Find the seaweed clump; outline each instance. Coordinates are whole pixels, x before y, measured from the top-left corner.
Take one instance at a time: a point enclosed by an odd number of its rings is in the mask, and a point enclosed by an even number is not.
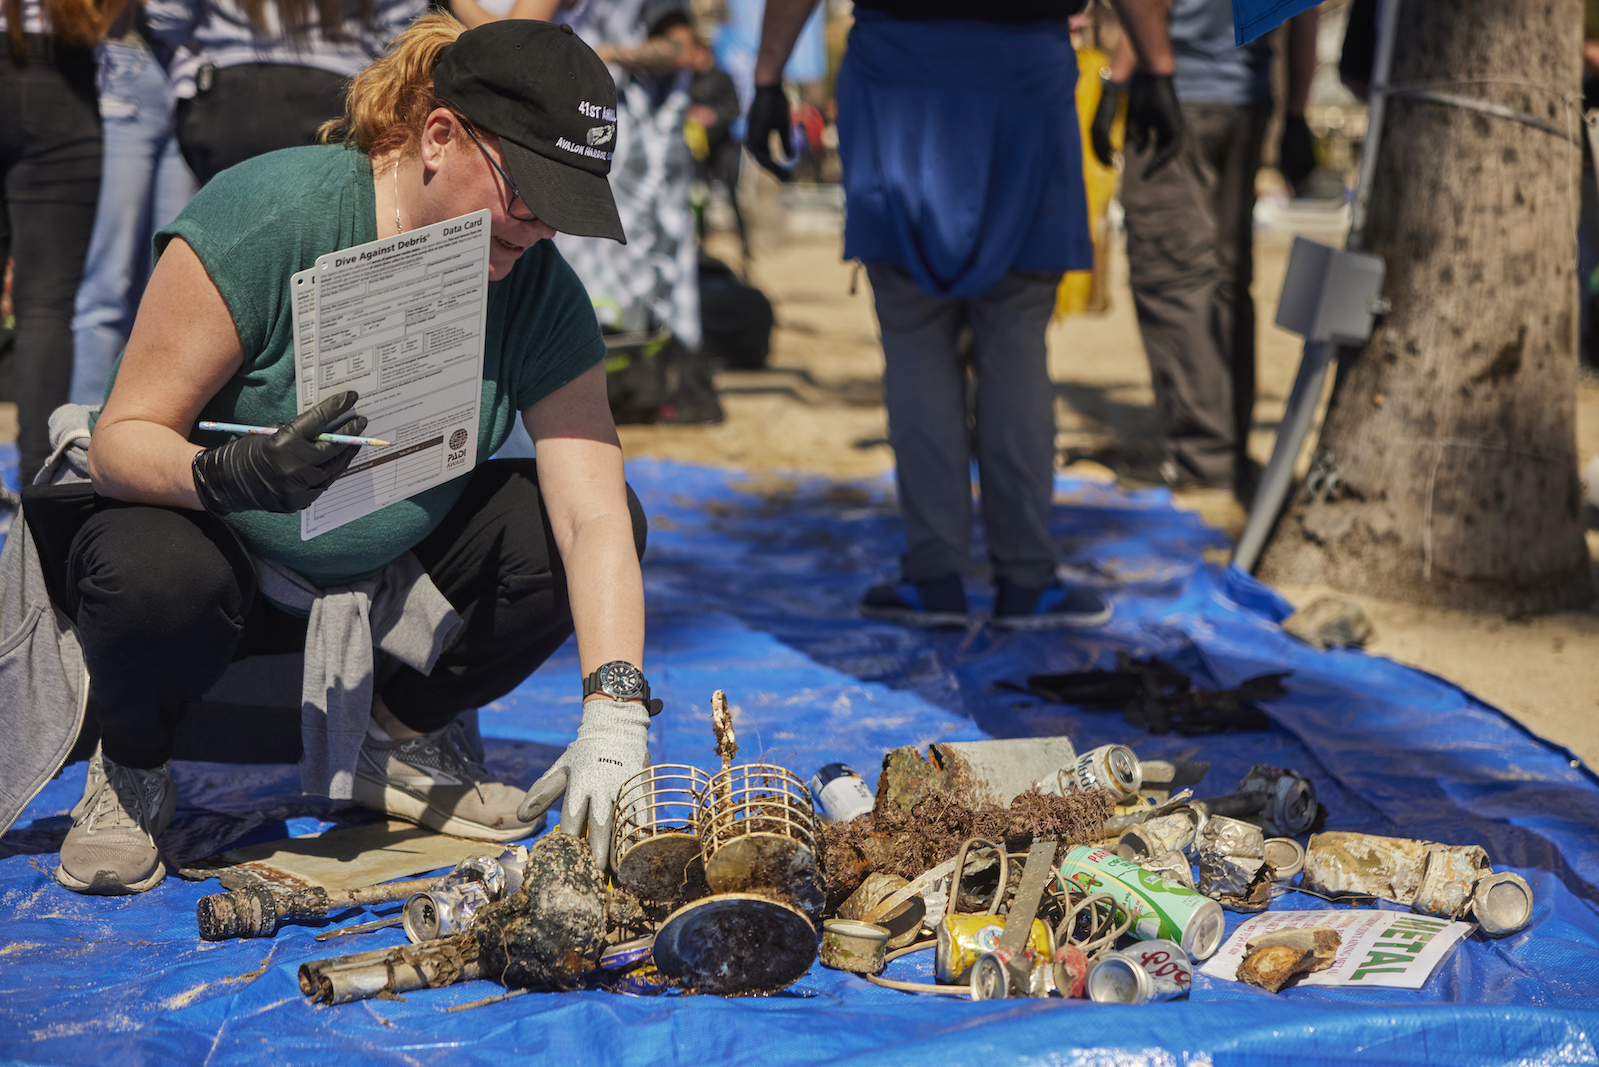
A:
[[[882,803],[870,814],[829,826],[824,833],[824,863],[829,902],[843,901],[873,871],[913,879],[942,862],[953,858],[964,841],[975,836],[1003,843],[1011,852],[1026,850],[1035,838],[1055,838],[1066,844],[1085,844],[1103,837],[1103,824],[1113,813],[1114,799],[1108,790],[1098,789],[1061,796],[1029,791],[1016,796],[1007,807],[967,805],[956,793],[931,787],[909,809]]]

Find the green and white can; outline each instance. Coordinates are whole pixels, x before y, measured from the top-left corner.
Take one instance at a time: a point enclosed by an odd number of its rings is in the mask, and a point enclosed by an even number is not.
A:
[[[1060,874],[1084,892],[1107,892],[1115,898],[1119,909],[1132,918],[1130,933],[1140,940],[1164,939],[1177,942],[1193,960],[1208,959],[1223,942],[1224,914],[1218,903],[1102,848],[1079,846],[1070,849],[1059,862]]]

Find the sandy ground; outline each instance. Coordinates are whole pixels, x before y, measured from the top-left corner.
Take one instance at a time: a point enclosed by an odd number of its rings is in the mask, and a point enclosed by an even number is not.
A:
[[[803,216],[790,214],[787,238],[762,235],[750,278],[773,299],[778,319],[769,371],[726,373],[717,377],[728,419],[710,427],[623,427],[626,452],[743,469],[760,481],[788,471],[848,479],[876,475],[892,467],[881,388],[882,362],[867,279],[841,260],[836,216],[810,209]],[[1536,732],[1571,748],[1591,766],[1599,767],[1599,610],[1516,620],[1356,597],[1376,626],[1368,649],[1453,680],[1507,711]],[[1113,468],[1128,485],[1150,484],[1158,450],[1149,377],[1126,285],[1125,261],[1118,251],[1112,265],[1112,306],[1107,314],[1056,323],[1049,335],[1051,374],[1056,386],[1060,463],[1109,478]],[[1255,297],[1259,311],[1260,385],[1251,450],[1264,462],[1301,354],[1298,339],[1270,325],[1293,233],[1339,244],[1343,233],[1336,219],[1302,214],[1279,220],[1261,232],[1257,245]],[[1226,492],[1179,493],[1179,502],[1235,537],[1246,515]],[[1580,386],[1578,421],[1579,454],[1584,466],[1599,449],[1599,385]],[[1302,605],[1332,590],[1305,587],[1280,590],[1290,601]],[[0,439],[15,437],[14,408],[0,404]],[[711,248],[730,262],[738,261],[731,238],[718,234]],[[1589,532],[1590,545],[1599,556],[1599,531]]]
[[[629,452],[745,469],[755,476],[801,471],[850,479],[891,469],[881,397],[882,363],[865,272],[852,280],[853,266],[840,261],[841,242],[821,219],[804,219],[803,230],[755,257],[751,279],[773,298],[778,319],[769,373],[726,373],[717,378],[728,418],[714,427],[623,427],[623,442]],[[1515,620],[1477,613],[1447,611],[1357,597],[1376,627],[1367,649],[1450,679],[1509,712],[1532,730],[1572,749],[1591,766],[1599,767],[1599,610]],[[1149,484],[1158,455],[1149,376],[1126,286],[1125,260],[1118,251],[1112,269],[1112,306],[1108,314],[1059,322],[1049,332],[1051,375],[1056,384],[1060,462],[1088,473],[1114,468],[1128,485]],[[1257,244],[1255,293],[1259,317],[1260,385],[1251,450],[1264,463],[1298,364],[1301,342],[1271,324],[1292,235],[1298,232],[1331,243],[1342,243],[1338,219],[1292,212],[1261,231]],[[1179,493],[1179,502],[1235,537],[1246,516],[1225,492]],[[1599,450],[1599,386],[1583,385],[1579,397],[1579,452],[1583,465]],[[1299,606],[1335,590],[1293,587],[1279,590]],[[718,234],[711,249],[735,262],[732,242]],[[1599,555],[1598,531],[1589,533],[1590,544]]]

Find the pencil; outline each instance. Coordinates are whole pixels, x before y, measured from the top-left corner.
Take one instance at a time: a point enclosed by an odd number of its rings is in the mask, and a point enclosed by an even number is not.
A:
[[[228,432],[244,434],[269,435],[275,434],[279,428],[203,420],[198,423],[198,428],[202,430]],[[367,445],[377,447],[390,446],[391,442],[380,439],[330,433],[318,434],[318,440],[334,443]]]

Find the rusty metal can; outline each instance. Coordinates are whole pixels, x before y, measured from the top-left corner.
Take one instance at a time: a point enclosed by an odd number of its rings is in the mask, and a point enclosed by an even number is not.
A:
[[[895,949],[907,946],[916,940],[926,914],[926,902],[920,894],[911,897],[894,908],[886,915],[874,915],[881,903],[908,884],[907,880],[900,876],[873,871],[838,909],[838,918],[866,921],[885,927],[889,932],[888,949]]]
[[[1430,849],[1423,861],[1419,884],[1411,906],[1413,911],[1453,920],[1464,914],[1471,902],[1474,888],[1479,880],[1490,871],[1488,858],[1484,848],[1474,846],[1441,846]]]
[[[884,926],[848,919],[829,919],[824,922],[820,950],[821,963],[830,968],[868,974],[876,974],[883,969],[889,932]]]
[[[1058,863],[1063,877],[1085,892],[1109,892],[1116,900],[1118,908],[1132,919],[1130,933],[1141,940],[1175,940],[1192,959],[1208,959],[1221,944],[1225,922],[1221,906],[1213,900],[1144,869],[1104,849],[1076,845]]]
[[[860,775],[845,763],[832,763],[822,767],[812,775],[807,785],[812,796],[817,814],[829,822],[844,822],[869,813],[874,809],[875,798]]]
[[[1262,858],[1272,866],[1274,872],[1273,881],[1280,883],[1288,883],[1303,870],[1305,858],[1305,849],[1295,839],[1283,837],[1264,839],[1262,849]]]
[[[1495,938],[1505,937],[1522,929],[1530,922],[1533,906],[1533,895],[1527,882],[1519,875],[1512,872],[1486,874],[1476,883],[1470,907],[1473,916],[1487,936]]]
[[[1080,791],[1101,788],[1109,789],[1119,801],[1135,799],[1142,784],[1142,768],[1134,751],[1125,745],[1105,745],[1082,754],[1063,773],[1064,783]]]
[[[938,925],[935,955],[935,976],[938,983],[957,984],[965,980],[969,972],[979,959],[995,952],[1004,930],[1004,917],[989,915],[956,915],[947,917]],[[1047,925],[1043,920],[1034,918],[1027,945],[1039,959],[1047,960],[1051,957],[1052,939]]]
[[[451,936],[464,930],[481,907],[492,899],[487,886],[479,881],[467,881],[411,895],[406,902],[403,913],[403,926],[409,939],[415,943]]]
[[[1318,814],[1317,794],[1313,782],[1297,772],[1258,762],[1240,783],[1239,793],[1260,795],[1263,799],[1261,814],[1268,830],[1276,836],[1290,836],[1306,832],[1314,823]]]
[[[1187,954],[1180,945],[1168,940],[1155,940],[1134,946],[1124,951],[1101,953],[1090,969],[1085,983],[1088,996],[1097,1003],[1141,1004],[1169,1000],[1187,994],[1192,984],[1192,966]]]

